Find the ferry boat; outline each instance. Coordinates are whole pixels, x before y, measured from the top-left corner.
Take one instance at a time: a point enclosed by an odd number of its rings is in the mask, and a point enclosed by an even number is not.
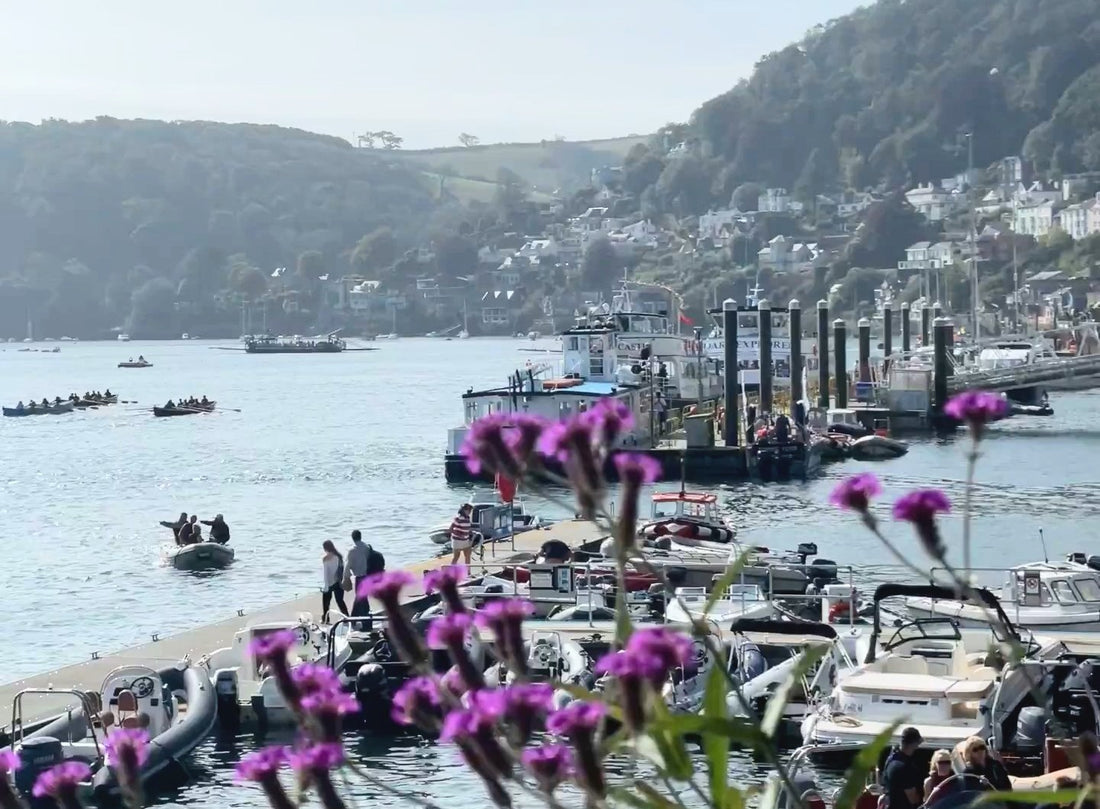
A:
[[[246,341],[246,353],[257,354],[307,354],[322,353],[326,354],[339,353],[346,349],[346,342],[335,335],[330,333],[325,339],[305,338],[298,336],[287,338],[276,338],[267,336],[251,338]]]
[[[477,390],[471,387],[463,395],[464,424],[448,431],[445,467],[448,481],[471,479],[460,452],[471,424],[480,418],[497,413],[528,413],[552,420],[561,420],[611,398],[622,402],[634,416],[634,430],[622,437],[623,446],[646,446],[658,429],[659,409],[720,397],[723,385],[715,364],[703,355],[698,337],[681,335],[679,325],[684,319],[675,303],[646,301],[638,284],[625,283],[610,303],[590,305],[584,314],[578,314],[575,324],[562,333],[559,360],[540,364],[530,363],[510,374],[507,385]]]
[[[758,390],[760,382],[760,313],[758,308],[762,289],[757,283],[748,291],[744,306],[738,306],[738,364],[740,385],[746,390]],[[772,309],[771,313],[772,325],[772,348],[773,388],[789,388],[791,383],[791,342],[789,313],[787,309]],[[703,355],[716,365],[717,370],[723,370],[725,344],[723,324],[723,310],[719,305],[707,310],[712,319],[711,329],[702,345]],[[816,310],[806,310],[803,314],[801,345],[804,370],[810,374],[817,373],[816,340]]]

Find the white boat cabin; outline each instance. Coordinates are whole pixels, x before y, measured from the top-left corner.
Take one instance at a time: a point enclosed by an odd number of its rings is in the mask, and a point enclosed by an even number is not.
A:
[[[652,519],[680,518],[720,525],[721,520],[718,510],[716,495],[712,493],[692,492],[658,492],[652,496]]]
[[[1059,359],[1053,348],[1046,341],[1036,342],[1023,340],[998,342],[981,350],[978,355],[977,364],[979,371],[990,371],[1008,369],[1039,362]]]
[[[1003,585],[1000,599],[1002,603],[1041,607],[1054,606],[1086,606],[1092,610],[1100,610],[1100,573],[1074,563],[1044,563],[1025,564],[1010,570]],[[1034,577],[1038,573],[1038,582],[1029,585],[1026,579]]]
[[[243,699],[260,692],[265,698],[282,702],[281,696],[265,665],[248,650],[255,641],[267,635],[290,630],[295,633],[296,643],[288,652],[288,659],[291,666],[321,658],[327,650],[327,638],[323,628],[314,623],[309,614],[302,614],[297,621],[269,622],[251,624],[236,632],[230,646],[219,649],[209,654],[205,661],[219,694],[229,693],[234,689]]]

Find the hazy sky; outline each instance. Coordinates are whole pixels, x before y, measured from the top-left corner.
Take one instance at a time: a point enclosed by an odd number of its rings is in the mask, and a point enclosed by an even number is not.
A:
[[[669,120],[685,120],[699,103],[724,91],[749,73],[758,57],[801,37],[808,28],[865,4],[866,0],[692,0],[676,3],[651,0],[320,0],[314,3],[279,0],[192,0],[183,4],[142,0],[4,2],[0,36],[0,119],[36,121],[49,117],[77,120],[100,116],[271,122],[343,136],[370,129],[389,129],[405,137],[407,148],[455,144],[459,132],[475,133],[485,141],[536,140],[560,135],[578,139],[650,132]]]

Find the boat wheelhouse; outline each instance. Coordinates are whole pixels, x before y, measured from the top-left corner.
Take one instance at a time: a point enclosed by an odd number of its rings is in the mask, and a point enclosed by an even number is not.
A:
[[[653,495],[651,520],[642,527],[640,533],[644,538],[653,539],[669,536],[684,544],[700,541],[722,543],[731,541],[736,533],[719,515],[716,494],[703,492],[689,492],[683,490],[676,492],[658,492]]]
[[[750,304],[737,308],[739,382],[747,389],[756,389],[760,382],[760,311],[754,297],[750,296]],[[789,312],[785,309],[772,309],[770,313],[772,324],[771,350],[773,373],[773,387],[789,387],[791,383],[791,341]],[[712,319],[712,327],[702,346],[703,354],[718,366],[719,370],[724,370],[725,338],[723,328],[723,311],[720,307],[707,310]],[[807,327],[807,318],[804,314],[802,332],[799,338],[804,369],[806,373],[814,373],[817,369],[816,343]]]

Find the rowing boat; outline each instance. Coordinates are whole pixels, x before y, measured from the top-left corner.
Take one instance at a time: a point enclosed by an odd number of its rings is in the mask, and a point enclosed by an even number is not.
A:
[[[118,368],[143,368],[152,367],[154,364],[147,362],[131,362],[122,362],[118,363]]]
[[[169,408],[153,406],[153,412],[154,416],[159,417],[167,417],[191,415],[201,413],[208,413],[214,411],[216,402],[211,401],[208,405],[190,406],[182,407],[178,406]]]
[[[114,395],[98,399],[83,399],[73,402],[74,406],[78,409],[84,409],[92,407],[104,406],[118,403],[118,395]]]
[[[61,402],[63,403],[43,407],[39,405],[33,408],[26,407],[20,408],[14,408],[2,407],[3,416],[10,417],[16,417],[40,415],[68,413],[73,411],[74,407],[74,402]]]

